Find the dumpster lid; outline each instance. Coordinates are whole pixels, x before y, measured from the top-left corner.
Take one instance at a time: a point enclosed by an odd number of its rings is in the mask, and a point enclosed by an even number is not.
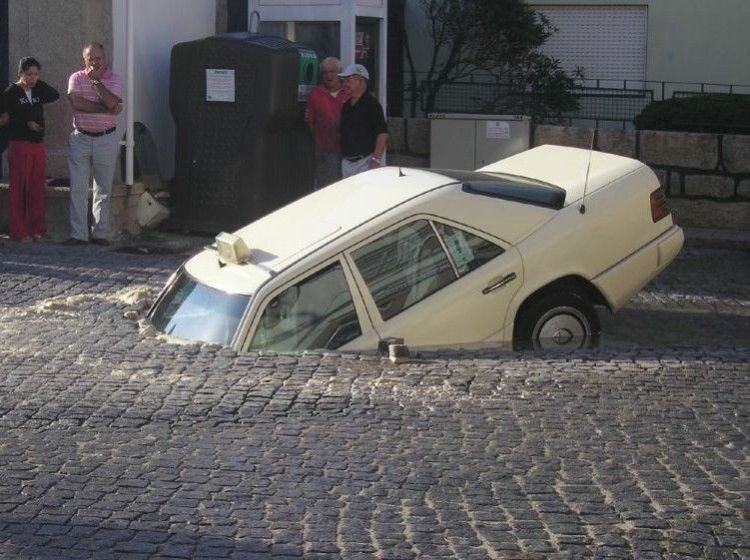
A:
[[[255,33],[243,32],[234,32],[225,34],[215,35],[207,38],[207,40],[224,41],[237,42],[266,48],[274,50],[297,50],[297,46],[289,40],[280,37]]]

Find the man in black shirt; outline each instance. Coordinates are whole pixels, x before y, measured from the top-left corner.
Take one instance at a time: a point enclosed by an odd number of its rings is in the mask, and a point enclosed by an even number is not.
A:
[[[383,157],[388,138],[388,130],[382,107],[375,97],[368,92],[369,73],[363,65],[355,64],[349,66],[339,76],[344,79],[343,88],[350,96],[349,101],[345,103],[342,109],[341,128],[342,174],[344,178],[383,165]]]

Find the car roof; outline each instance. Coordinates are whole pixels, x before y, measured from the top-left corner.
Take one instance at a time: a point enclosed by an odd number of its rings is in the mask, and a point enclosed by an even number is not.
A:
[[[238,230],[235,234],[242,237],[250,248],[259,247],[270,253],[268,262],[280,265],[294,258],[311,247],[336,235],[353,229],[381,214],[386,212],[428,192],[458,181],[439,174],[423,170],[410,169],[405,173],[394,167],[386,167],[350,177],[314,192]]]
[[[252,251],[252,265],[219,265],[216,251],[207,250],[198,254],[186,263],[186,270],[201,281],[213,287],[234,293],[253,293],[261,283],[302,256],[311,252],[338,236],[354,229],[377,216],[435,189],[459,182],[452,178],[425,170],[409,169],[405,172],[396,167],[384,167],[350,177],[314,192],[236,231]]]

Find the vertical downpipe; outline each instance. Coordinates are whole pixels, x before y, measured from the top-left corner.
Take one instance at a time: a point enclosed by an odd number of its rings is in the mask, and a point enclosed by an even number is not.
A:
[[[126,31],[127,35],[126,42],[126,63],[127,73],[126,96],[126,179],[126,185],[132,186],[134,181],[134,82],[135,78],[134,73],[134,31],[133,0],[127,0]]]

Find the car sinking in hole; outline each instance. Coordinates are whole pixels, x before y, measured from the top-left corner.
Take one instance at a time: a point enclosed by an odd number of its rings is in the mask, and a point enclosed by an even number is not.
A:
[[[474,171],[384,167],[350,177],[304,197],[232,233],[221,233],[213,244],[187,261],[170,279],[148,314],[155,329],[175,337],[230,346],[239,351],[269,351],[287,353],[327,350],[374,353],[386,340],[401,339],[412,349],[499,347],[570,350],[594,345],[601,330],[596,308],[615,312],[674,260],[684,244],[683,230],[673,223],[664,192],[654,172],[640,161],[595,151],[547,145],[528,150]]]

